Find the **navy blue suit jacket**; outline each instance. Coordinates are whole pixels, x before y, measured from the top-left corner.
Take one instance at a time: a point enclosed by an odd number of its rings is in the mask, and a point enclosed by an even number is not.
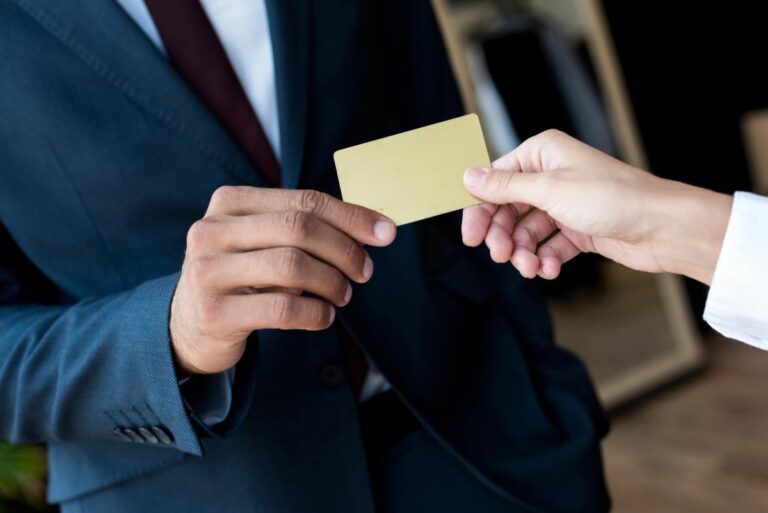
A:
[[[224,184],[264,185],[259,173],[142,32],[113,0],[4,0],[0,8],[0,437],[16,442],[44,442],[50,446],[50,501],[62,503],[64,511],[168,511],[371,512],[374,508],[353,395],[346,380],[329,381],[322,371],[344,359],[334,332],[256,332],[237,370],[230,416],[213,429],[200,422],[177,384],[168,332],[169,307],[184,253],[186,230],[204,213],[212,191]],[[352,304],[338,312],[343,323],[424,426],[394,449],[380,471],[385,487],[379,510],[604,512],[608,507],[598,445],[606,425],[583,366],[554,343],[545,309],[529,285],[508,266],[494,266],[484,251],[463,248],[455,215],[402,227],[392,247],[370,250],[377,269],[371,282],[355,289]],[[273,37],[281,131],[284,188],[314,188],[338,195],[331,153],[338,148],[460,115],[460,103],[428,1],[271,0],[267,4]],[[161,427],[174,438],[171,444],[137,444],[115,438],[114,428]]]

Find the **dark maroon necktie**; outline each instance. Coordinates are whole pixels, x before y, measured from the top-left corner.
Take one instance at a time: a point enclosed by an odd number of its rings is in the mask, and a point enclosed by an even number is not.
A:
[[[259,169],[271,186],[280,186],[280,167],[263,129],[223,48],[199,0],[145,0],[147,6],[161,37],[170,61],[180,74],[209,108],[249,158]]]
[[[203,8],[198,0],[144,0],[161,37],[170,61],[185,80],[214,114],[271,185],[276,187],[280,186],[280,168],[260,123]],[[343,328],[337,324],[354,391],[359,396],[368,368],[365,358]]]

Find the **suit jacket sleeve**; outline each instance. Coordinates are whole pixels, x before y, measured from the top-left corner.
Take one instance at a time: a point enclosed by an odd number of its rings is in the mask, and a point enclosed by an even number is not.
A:
[[[226,420],[213,428],[206,426],[189,406],[180,389],[175,371],[169,332],[169,308],[179,275],[175,274],[148,281],[130,290],[68,304],[50,294],[43,297],[44,284],[30,278],[33,274],[28,267],[19,263],[22,259],[8,236],[0,230],[0,437],[18,443],[100,440],[116,441],[114,428],[160,426],[172,435],[173,441],[168,447],[196,455],[202,455],[200,435],[225,436],[243,419],[249,398],[250,374],[246,368],[238,372],[234,390],[233,405]],[[244,361],[248,360],[253,351],[247,352]]]

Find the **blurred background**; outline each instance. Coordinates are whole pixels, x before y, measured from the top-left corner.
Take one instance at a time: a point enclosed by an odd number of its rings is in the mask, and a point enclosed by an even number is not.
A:
[[[559,128],[586,142],[659,175],[726,192],[745,189],[768,194],[768,74],[763,71],[766,23],[760,2],[737,1],[719,5],[684,2],[601,0],[433,0],[468,109],[480,115],[493,157],[507,152],[522,140],[547,128]],[[538,282],[550,303],[558,341],[583,357],[595,379],[601,399],[613,418],[613,429],[604,446],[608,478],[617,512],[764,512],[768,504],[768,398],[763,391],[768,381],[768,353],[717,336],[700,321],[707,288],[675,277],[645,275],[625,270],[598,257],[584,256],[569,264],[557,283]],[[45,462],[42,447],[13,447],[0,442],[0,513],[50,510],[44,505]]]

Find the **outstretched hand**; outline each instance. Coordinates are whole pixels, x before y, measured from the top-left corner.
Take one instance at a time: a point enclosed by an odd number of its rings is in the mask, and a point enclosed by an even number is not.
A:
[[[492,169],[468,169],[464,177],[466,189],[486,203],[465,209],[462,226],[463,241],[471,247],[485,242],[494,261],[501,263],[509,261],[526,277],[557,278],[563,264],[583,252],[598,253],[630,268],[650,272],[673,272],[687,275],[706,283],[711,280],[730,213],[731,197],[680,183],[662,179],[623,163],[560,132],[552,130],[535,136],[495,162]]]

